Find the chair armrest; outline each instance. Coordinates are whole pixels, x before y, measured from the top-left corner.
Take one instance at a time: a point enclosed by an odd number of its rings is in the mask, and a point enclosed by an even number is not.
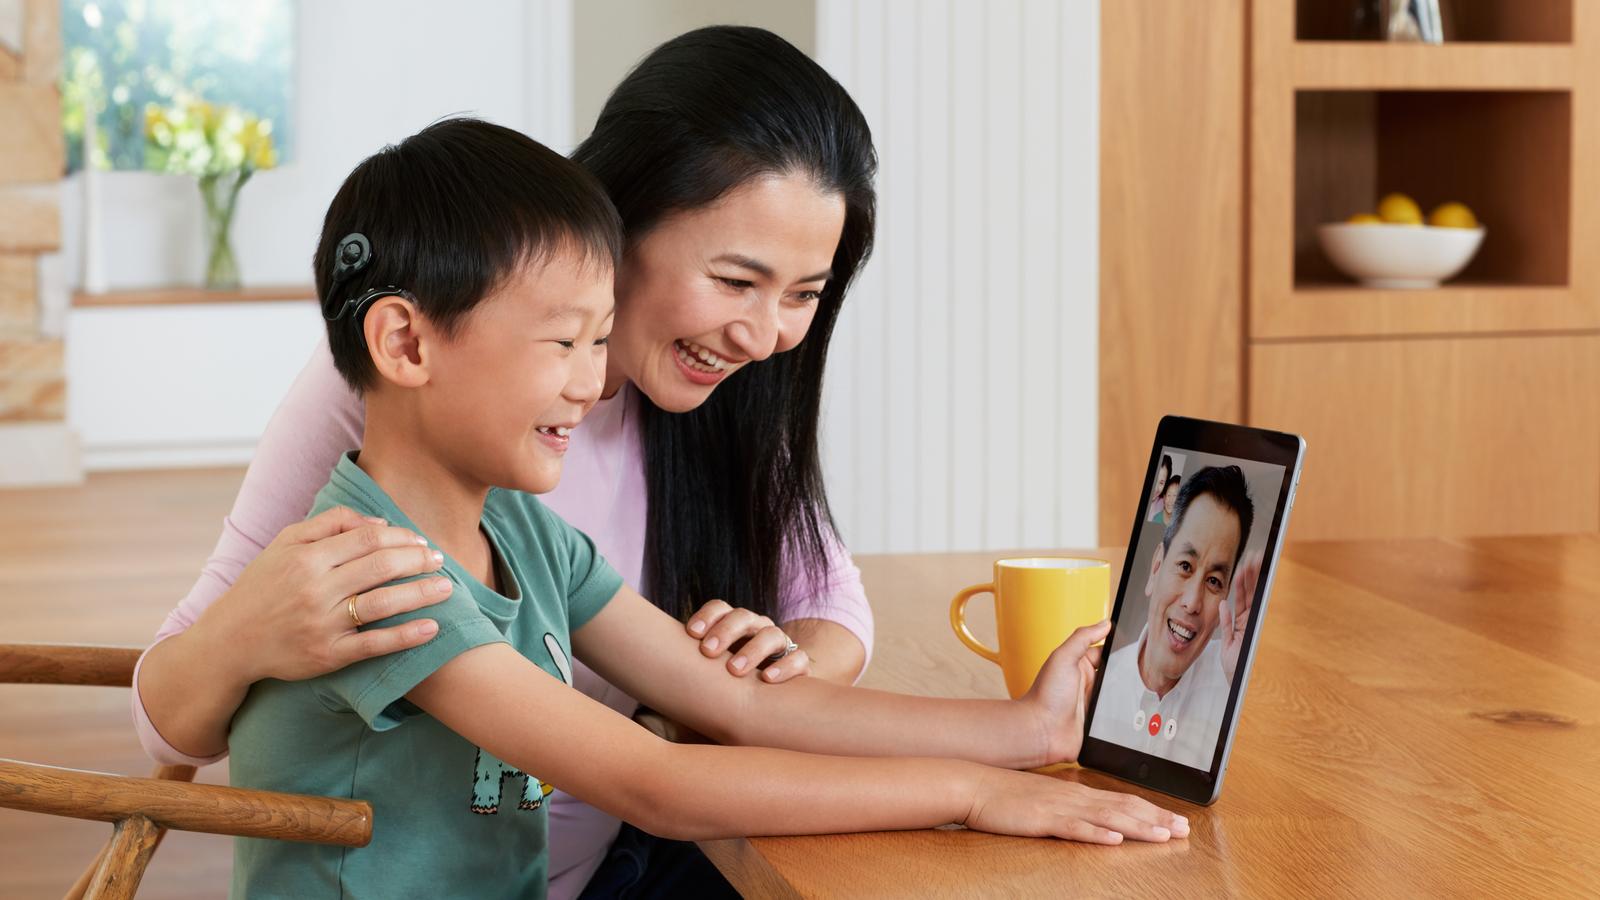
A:
[[[131,687],[134,667],[144,648],[56,644],[20,644],[0,643],[0,683],[18,683]]]
[[[365,846],[371,840],[372,814],[370,805],[364,801],[300,795],[80,771],[0,759],[0,807],[113,823],[139,815],[168,829],[227,835],[332,844],[355,847]]]

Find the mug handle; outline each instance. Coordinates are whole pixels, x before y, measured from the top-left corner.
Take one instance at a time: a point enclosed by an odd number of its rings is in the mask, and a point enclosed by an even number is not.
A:
[[[973,635],[966,625],[964,614],[967,603],[976,594],[994,592],[994,584],[987,583],[969,587],[959,592],[953,599],[950,610],[951,625],[957,636],[970,650],[998,665],[1001,661],[997,651],[986,646]]]

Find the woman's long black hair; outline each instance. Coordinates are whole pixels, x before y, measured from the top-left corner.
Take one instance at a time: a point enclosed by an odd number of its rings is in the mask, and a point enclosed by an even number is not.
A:
[[[641,423],[648,495],[644,577],[655,604],[681,619],[711,597],[776,618],[782,584],[801,565],[817,585],[823,583],[825,542],[832,524],[821,472],[818,429],[827,348],[846,289],[871,250],[874,232],[876,156],[866,120],[847,92],[820,66],[776,34],[750,27],[718,26],[691,31],[658,47],[629,74],[608,99],[591,134],[572,156],[600,180],[618,209],[629,241],[637,241],[668,214],[702,208],[757,176],[798,173],[844,198],[847,218],[808,336],[796,348],[749,365],[730,377],[698,409],[670,414],[643,397]]]

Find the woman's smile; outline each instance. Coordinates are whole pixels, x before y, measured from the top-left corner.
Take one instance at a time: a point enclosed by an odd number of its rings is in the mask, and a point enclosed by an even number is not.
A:
[[[692,341],[680,339],[672,344],[674,358],[680,369],[691,382],[702,385],[712,385],[718,383],[741,364],[725,357]]]
[[[845,197],[804,172],[761,175],[725,192],[714,203],[671,214],[633,242],[616,278],[617,320],[604,395],[609,396],[630,380],[654,405],[671,412],[686,412],[700,406],[728,376],[747,365],[796,348],[805,336],[818,309],[820,294],[834,276],[833,264],[846,219]]]

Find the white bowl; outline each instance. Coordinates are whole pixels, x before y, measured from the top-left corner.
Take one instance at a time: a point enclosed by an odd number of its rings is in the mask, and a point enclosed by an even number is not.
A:
[[[1341,272],[1371,288],[1433,288],[1460,272],[1472,260],[1486,233],[1484,227],[1469,229],[1410,225],[1333,223],[1320,226],[1318,233],[1323,252]]]

